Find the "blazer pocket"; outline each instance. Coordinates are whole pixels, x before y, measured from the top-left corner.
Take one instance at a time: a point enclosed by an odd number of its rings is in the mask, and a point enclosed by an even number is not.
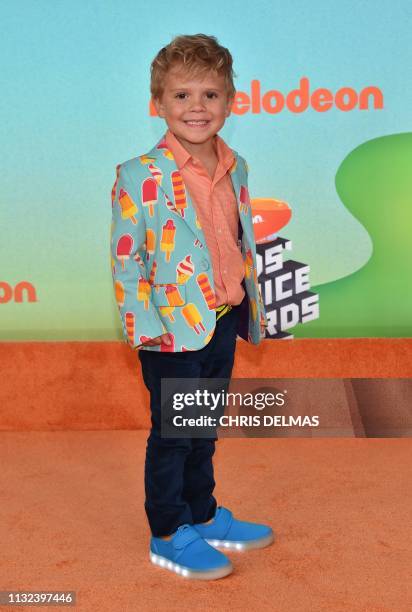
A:
[[[170,283],[165,284],[153,284],[151,293],[152,303],[156,306],[182,307],[186,302],[186,284]]]

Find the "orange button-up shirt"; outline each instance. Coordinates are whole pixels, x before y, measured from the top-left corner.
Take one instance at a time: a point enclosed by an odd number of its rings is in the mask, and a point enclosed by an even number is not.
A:
[[[223,304],[237,305],[241,302],[245,294],[241,283],[244,277],[244,264],[240,249],[237,244],[239,215],[236,198],[229,172],[234,160],[234,153],[216,133],[215,142],[218,161],[213,180],[210,176],[201,161],[190,154],[177,139],[175,135],[168,129],[166,133],[166,143],[174,158],[190,195],[202,228],[211,258],[216,298],[216,306]]]

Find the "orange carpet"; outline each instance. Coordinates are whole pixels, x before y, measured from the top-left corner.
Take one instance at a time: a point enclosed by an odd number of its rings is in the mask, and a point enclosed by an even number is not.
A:
[[[0,365],[2,376],[0,395],[0,430],[134,429],[149,428],[148,394],[141,379],[140,364],[137,355],[122,342],[0,342]],[[412,339],[343,339],[336,340],[301,339],[278,341],[266,340],[258,347],[238,340],[233,376],[240,378],[265,377],[282,378],[291,377],[412,377]]]
[[[0,590],[76,590],[77,610],[94,612],[210,610],[272,610],[276,612],[409,612],[412,608],[410,593],[411,541],[411,439],[336,438],[318,439],[221,439],[217,445],[215,464],[218,502],[231,508],[239,518],[269,522],[278,536],[273,546],[263,550],[229,554],[235,567],[234,574],[214,582],[188,581],[152,565],[148,559],[149,532],[144,511],[143,468],[148,419],[147,398],[140,380],[140,369],[135,356],[123,343],[4,343],[0,345],[0,366],[3,372],[0,407],[0,529],[1,533]],[[411,340],[352,340],[325,340],[265,341],[261,350],[239,342],[234,377],[411,377]]]

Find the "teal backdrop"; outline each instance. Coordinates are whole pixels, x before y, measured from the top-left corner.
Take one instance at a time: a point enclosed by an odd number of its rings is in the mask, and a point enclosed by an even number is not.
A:
[[[123,338],[112,286],[109,249],[111,213],[110,194],[117,164],[149,150],[165,131],[165,121],[149,113],[149,65],[156,53],[176,35],[202,33],[214,35],[233,53],[238,105],[219,134],[248,161],[251,198],[276,198],[289,203],[293,218],[279,233],[293,242],[289,258],[309,264],[311,285],[320,297],[320,318],[292,329],[295,337],[411,336],[412,293],[410,288],[412,199],[411,2],[399,0],[330,1],[244,2],[208,0],[207,9],[182,2],[116,0],[22,0],[2,5],[2,32],[0,122],[2,161],[0,272],[0,333],[3,340],[111,340]],[[318,89],[325,89],[322,108],[318,94],[298,113],[285,101],[305,77],[309,82],[309,97]],[[259,81],[261,105],[247,106],[253,81]],[[362,90],[374,88],[362,106]]]

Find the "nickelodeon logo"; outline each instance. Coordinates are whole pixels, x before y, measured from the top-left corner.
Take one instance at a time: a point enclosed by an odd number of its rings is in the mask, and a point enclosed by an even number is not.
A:
[[[276,114],[286,110],[296,114],[302,113],[311,108],[317,112],[322,113],[334,108],[346,112],[356,109],[360,110],[383,109],[383,93],[377,86],[367,86],[359,92],[350,87],[342,87],[334,93],[328,88],[319,88],[311,91],[308,77],[302,77],[298,88],[285,94],[277,90],[261,91],[261,85],[259,79],[251,80],[250,92],[237,91],[232,106],[232,113],[236,115],[243,115],[248,113],[257,114],[265,113]],[[148,107],[150,116],[158,116],[151,99]]]
[[[3,304],[11,302],[19,303],[28,302],[37,302],[37,299],[35,287],[28,281],[22,281],[13,286],[4,281],[0,281],[0,304]]]

